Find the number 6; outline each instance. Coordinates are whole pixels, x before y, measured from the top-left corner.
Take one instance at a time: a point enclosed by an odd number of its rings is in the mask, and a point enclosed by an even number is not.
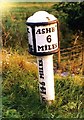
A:
[[[50,43],[52,39],[51,40],[51,35],[48,35],[47,38],[47,42],[49,42]]]

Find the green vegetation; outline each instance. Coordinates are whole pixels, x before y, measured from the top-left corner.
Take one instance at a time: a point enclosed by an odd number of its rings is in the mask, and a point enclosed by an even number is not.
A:
[[[84,113],[83,108],[83,92],[84,86],[83,88],[84,83],[83,82],[83,78],[78,76],[77,75],[73,77],[71,76],[63,77],[59,75],[55,75],[55,90],[56,96],[55,94],[55,99],[54,103],[50,106],[46,104],[41,104],[39,95],[38,82],[37,68],[36,64],[31,63],[30,61],[33,60],[32,56],[26,55],[27,54],[22,55],[22,56],[16,53],[12,53],[12,51],[9,55],[6,51],[3,51],[3,90],[2,88],[3,94],[3,117],[8,118],[50,118],[48,119],[54,118],[52,119],[61,118],[83,118]]]
[[[9,48],[11,47],[13,49],[22,49],[20,48],[28,49],[27,42],[28,41],[26,28],[27,26],[26,27],[26,22],[27,18],[37,11],[42,10],[46,10],[47,12],[49,8],[52,4],[53,3],[43,4],[45,3],[40,4],[42,3],[35,4],[27,3],[23,3],[23,5],[19,3],[18,4],[14,4],[14,7],[13,4],[11,9],[11,6],[9,10],[4,10],[2,17],[2,21],[3,25],[2,23],[3,35],[2,33],[3,41],[3,47]]]
[[[84,24],[83,20],[84,22],[84,16],[83,18],[84,12],[84,2],[61,2],[52,6],[52,9],[50,9],[50,12],[56,16],[59,20],[60,22],[61,38],[61,47],[64,48],[72,46],[74,46],[74,44],[83,44],[84,46]],[[77,42],[76,40],[77,38]]]
[[[79,73],[73,75],[74,68],[79,68],[80,64],[79,59],[82,54],[80,54],[79,58],[75,58],[72,60],[70,59],[66,60],[64,54],[63,57],[64,57],[61,62],[61,68],[57,70],[54,75],[55,85],[55,100],[50,107],[48,104],[42,104],[40,101],[39,91],[38,84],[38,74],[36,62],[36,57],[31,56],[28,52],[27,37],[26,25],[25,23],[28,17],[32,15],[35,12],[39,10],[45,10],[55,15],[59,19],[61,32],[60,31],[61,39],[61,49],[65,48],[65,52],[67,47],[69,47],[74,46],[74,42],[77,36],[78,35],[79,37],[77,44],[77,45],[81,45],[82,44],[84,39],[83,36],[83,29],[81,34],[77,34],[78,30],[75,29],[75,34],[74,32],[69,26],[68,17],[69,13],[63,12],[61,7],[63,7],[67,10],[66,5],[70,8],[69,4],[61,4],[57,3],[58,4],[53,5],[54,3],[37,3],[32,4],[28,3],[18,3],[12,5],[9,10],[5,10],[2,17],[2,40],[3,44],[2,55],[3,64],[2,71],[3,82],[2,85],[2,96],[3,94],[2,100],[3,106],[2,110],[4,119],[12,120],[12,118],[18,118],[22,120],[25,118],[28,119],[32,119],[37,118],[35,119],[47,118],[51,120],[52,119],[56,120],[56,118],[84,118],[84,99],[83,95],[84,83],[84,77],[81,73],[81,68]],[[54,55],[54,67],[56,68],[57,57],[56,56],[58,55]],[[68,69],[69,74],[66,76],[61,76],[61,72],[67,72]],[[80,3],[79,5],[79,11],[80,9]],[[75,49],[76,51],[80,49]],[[81,39],[81,44],[80,42]]]

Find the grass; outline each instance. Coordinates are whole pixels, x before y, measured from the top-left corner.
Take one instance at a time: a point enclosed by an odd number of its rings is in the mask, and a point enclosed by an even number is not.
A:
[[[3,33],[2,37],[3,41],[3,46],[9,48],[11,47],[15,49],[19,49],[18,47],[20,46],[25,49],[27,49],[28,48],[27,43],[27,38],[28,40],[27,36],[26,23],[27,18],[31,16],[34,13],[41,10],[45,10],[47,11],[49,10],[51,5],[55,3],[45,3],[47,4],[41,3],[43,4],[39,3],[34,3],[36,4],[30,3],[26,3],[22,4],[20,3],[16,3],[18,4],[14,4],[10,5],[10,7],[6,9],[3,10],[2,15],[2,27]]]
[[[37,65],[31,62],[36,59],[25,53],[24,55],[21,55],[16,52],[10,52],[10,54],[5,50],[4,49],[2,53],[3,63],[3,85],[2,89],[3,93],[3,100],[2,98],[3,104],[3,117],[6,118],[20,118],[18,119],[26,118],[30,119],[31,118],[47,118],[51,119],[62,118],[83,118],[84,113],[83,106],[83,93],[84,85],[81,77],[77,76],[72,77],[72,76],[63,77],[57,74],[53,75],[55,76],[55,99],[54,103],[50,106],[47,104],[42,104],[40,101],[39,91],[38,86],[38,80]],[[30,62],[30,61],[32,57],[32,61]]]

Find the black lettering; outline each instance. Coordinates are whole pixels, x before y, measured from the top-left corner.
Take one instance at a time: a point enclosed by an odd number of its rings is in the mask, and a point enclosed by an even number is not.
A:
[[[30,33],[29,28],[27,28],[27,32]]]
[[[42,58],[40,61],[39,59],[39,66],[42,66],[43,64]]]
[[[44,51],[44,46],[38,46],[38,51]]]
[[[40,78],[44,79],[44,75],[42,71],[40,72],[39,70],[40,76]]]
[[[45,86],[45,82],[40,82],[41,85]]]
[[[50,44],[51,40],[51,35],[48,35],[47,38],[47,42],[49,42]]]
[[[36,32],[36,34],[41,34],[50,33],[55,31],[55,27],[50,27],[52,28],[48,28],[38,29]]]
[[[43,71],[43,67],[40,67],[39,70],[39,72],[42,72]]]
[[[57,45],[56,44],[52,44],[52,49],[58,48],[57,47]]]
[[[52,43],[52,49],[56,48],[55,47],[54,43],[53,45]]]
[[[36,33],[37,34],[41,34],[41,30],[39,28]]]
[[[50,45],[38,46],[38,51],[41,51],[52,50],[56,48],[57,48],[57,44],[54,44]]]
[[[42,34],[45,34],[45,28],[42,29]]]
[[[50,33],[51,32],[51,28],[46,28],[46,33]]]
[[[45,86],[42,85],[40,88],[41,91],[40,92],[44,94],[46,94],[46,90]]]
[[[45,45],[45,50],[47,50],[47,45]]]
[[[48,50],[51,50],[52,49],[50,44],[49,46],[48,44]]]
[[[46,98],[42,96],[42,101],[45,101],[46,99]]]
[[[40,78],[44,79],[43,67],[43,63],[42,59],[40,60],[39,61],[39,72]]]

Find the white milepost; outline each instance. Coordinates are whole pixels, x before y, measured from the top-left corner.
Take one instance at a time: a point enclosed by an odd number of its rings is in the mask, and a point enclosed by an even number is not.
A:
[[[57,18],[50,14],[45,11],[39,11],[35,13],[34,14],[34,15],[28,18],[26,23],[27,25],[28,38],[29,48],[29,53],[33,55],[36,55],[37,57],[38,68],[39,78],[39,89],[42,102],[43,101],[53,101],[55,99],[54,82],[53,65],[53,54],[57,52],[59,47],[58,42],[58,22]]]
[[[54,86],[54,82],[53,67],[53,55],[49,55],[47,56],[37,57],[38,68],[39,74],[39,86],[40,94],[42,101],[46,101],[47,100],[48,101],[56,99],[55,98]]]

